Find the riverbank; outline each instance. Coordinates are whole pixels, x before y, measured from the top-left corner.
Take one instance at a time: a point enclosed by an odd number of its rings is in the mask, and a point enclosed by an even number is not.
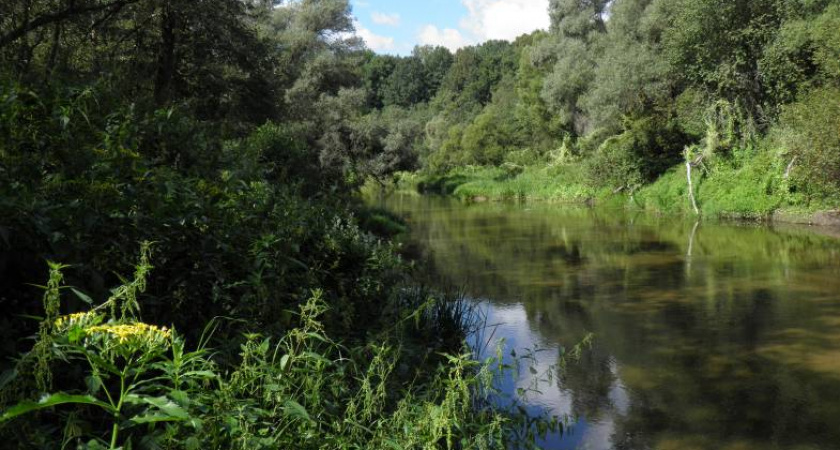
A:
[[[643,210],[658,214],[696,215],[690,200],[685,166],[675,166],[652,183],[632,188],[598,187],[589,182],[580,163],[566,165],[487,167],[472,166],[457,168],[443,174],[402,173],[396,178],[395,189],[404,192],[450,196],[466,202],[505,201],[530,201],[612,206]],[[840,227],[840,196],[827,194],[806,195],[791,188],[785,175],[785,167],[770,157],[758,157],[740,167],[720,164],[710,171],[693,170],[693,187],[699,215],[709,218],[719,218]]]

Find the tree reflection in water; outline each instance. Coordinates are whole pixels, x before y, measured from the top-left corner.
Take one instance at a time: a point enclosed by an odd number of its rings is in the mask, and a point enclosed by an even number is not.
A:
[[[540,354],[545,368],[556,362],[560,348],[579,342],[589,331],[595,334],[594,344],[578,361],[556,375],[555,385],[528,400],[554,413],[573,416],[580,420],[567,436],[550,438],[545,446],[562,448],[623,449],[840,449],[840,240],[801,230],[780,230],[770,227],[661,218],[626,211],[540,205],[490,204],[466,205],[443,199],[393,196],[384,205],[407,218],[412,228],[412,239],[429,269],[429,281],[465,287],[472,298],[485,300],[493,320],[506,321],[496,334],[518,348],[541,346],[557,350]]]

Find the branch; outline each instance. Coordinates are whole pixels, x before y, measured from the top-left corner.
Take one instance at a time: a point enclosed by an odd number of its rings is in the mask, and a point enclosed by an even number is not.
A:
[[[74,17],[79,15],[101,11],[114,7],[121,8],[129,4],[138,2],[140,0],[114,0],[106,3],[79,7],[71,5],[63,10],[53,13],[43,15],[36,18],[35,20],[29,21],[18,27],[0,36],[0,48],[5,46],[29,33],[42,27]]]
[[[794,156],[790,162],[787,166],[783,177],[786,181],[790,176],[796,162],[798,158],[798,156]]]

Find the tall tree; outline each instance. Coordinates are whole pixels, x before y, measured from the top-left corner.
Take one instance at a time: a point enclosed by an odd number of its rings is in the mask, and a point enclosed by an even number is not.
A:
[[[539,52],[534,55],[538,63],[553,65],[553,71],[546,79],[543,89],[543,97],[554,113],[559,115],[571,130],[579,134],[585,134],[592,126],[583,111],[580,100],[590,87],[594,74],[598,58],[596,41],[598,36],[606,32],[605,19],[609,0],[552,0],[549,5],[549,14],[551,18],[551,39],[544,41]]]

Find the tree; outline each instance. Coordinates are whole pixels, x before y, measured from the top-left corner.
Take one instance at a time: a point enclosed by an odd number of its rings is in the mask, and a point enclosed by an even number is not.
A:
[[[371,52],[370,58],[365,64],[362,69],[363,83],[368,92],[368,104],[371,108],[380,109],[384,106],[384,92],[387,81],[396,68],[398,58],[390,55],[376,55]]]
[[[453,63],[454,59],[453,55],[447,48],[439,46],[417,46],[413,51],[412,56],[420,59],[425,69],[426,75],[426,81],[430,98],[436,94],[443,82],[443,80]]]
[[[596,42],[598,35],[606,32],[605,17],[609,3],[607,0],[552,0],[548,8],[551,19],[551,38],[543,42],[535,57],[540,64],[553,64],[553,71],[545,80],[542,95],[551,110],[561,118],[571,130],[581,135],[591,130],[591,124],[581,108],[580,99],[589,89],[595,74],[598,58]]]
[[[713,95],[728,100],[739,108],[747,116],[762,122],[765,117],[765,100],[759,64],[765,45],[772,39],[782,20],[784,0],[679,0],[674,6],[673,24],[665,31],[663,38],[665,50],[674,75],[687,84],[697,85]]]
[[[396,106],[407,107],[417,104],[427,102],[430,97],[430,88],[425,66],[420,58],[415,56],[397,59],[394,70],[388,78],[382,91],[383,104],[387,106],[391,105]]]

